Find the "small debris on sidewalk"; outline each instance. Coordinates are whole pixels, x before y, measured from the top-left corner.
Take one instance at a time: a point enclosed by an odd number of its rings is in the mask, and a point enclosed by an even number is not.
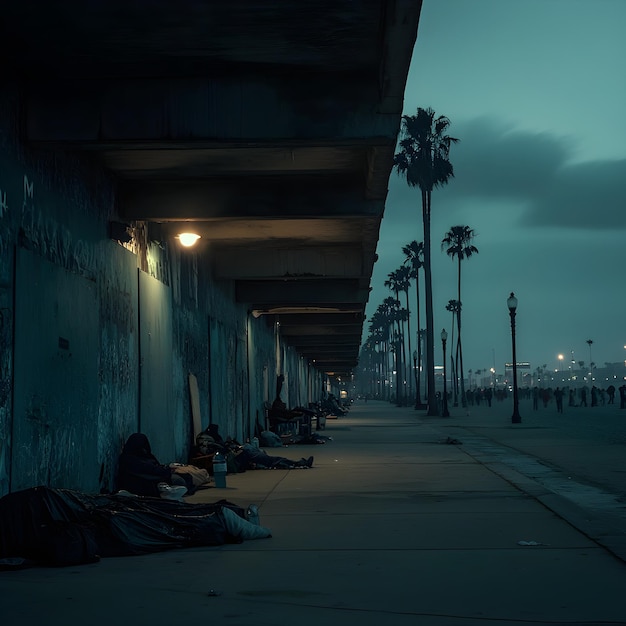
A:
[[[529,541],[521,540],[517,542],[518,545],[525,546],[541,546],[548,545],[543,543],[535,541]]]
[[[462,445],[463,442],[455,438],[449,437],[446,438],[446,439],[441,442],[442,443],[450,445]]]

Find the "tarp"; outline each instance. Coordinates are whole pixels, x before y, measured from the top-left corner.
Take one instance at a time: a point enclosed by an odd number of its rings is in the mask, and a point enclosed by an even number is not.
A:
[[[56,523],[67,523],[79,526],[95,539],[99,557],[145,554],[168,549],[198,546],[211,546],[242,542],[245,538],[270,537],[270,532],[259,533],[259,528],[246,520],[244,509],[223,499],[215,503],[195,504],[157,498],[132,496],[118,494],[92,495],[70,490],[49,488],[40,486],[9,494],[0,499],[0,558],[21,557],[36,562],[49,561],[46,543],[49,539],[49,528]],[[242,520],[235,534],[232,523],[225,523],[224,508],[236,514]]]

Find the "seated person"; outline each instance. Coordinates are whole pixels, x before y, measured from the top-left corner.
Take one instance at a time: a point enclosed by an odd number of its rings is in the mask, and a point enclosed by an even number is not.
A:
[[[117,488],[141,496],[160,497],[159,484],[160,482],[172,486],[183,486],[187,488],[189,495],[195,491],[190,475],[177,474],[173,469],[166,465],[161,464],[152,453],[147,436],[141,433],[134,433],[129,437],[124,446],[118,462]]]
[[[269,414],[270,419],[282,421],[290,421],[302,416],[304,411],[297,409],[288,410],[286,405],[278,395],[273,402],[270,409]]]
[[[262,450],[250,444],[246,443],[235,451],[235,463],[241,472],[251,469],[284,469],[311,468],[314,460],[313,456],[308,457],[308,459],[301,458],[300,460],[296,461],[280,456],[270,456]]]

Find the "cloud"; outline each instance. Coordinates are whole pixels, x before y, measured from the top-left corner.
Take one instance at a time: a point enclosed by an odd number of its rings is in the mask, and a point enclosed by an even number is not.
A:
[[[459,206],[483,202],[490,207],[494,205],[524,207],[519,217],[519,225],[531,228],[540,227],[567,227],[575,229],[626,229],[626,160],[578,162],[574,164],[575,145],[571,138],[544,132],[534,132],[516,129],[510,124],[488,118],[477,118],[451,125],[451,134],[461,140],[452,147],[451,155],[455,176],[446,187],[435,191],[433,202],[434,211],[447,205]],[[400,212],[407,215],[420,207],[419,193],[410,187],[394,171],[390,181],[390,195]]]
[[[532,204],[522,219],[525,226],[545,226],[600,230],[607,229],[626,229],[626,159],[613,161],[598,161],[565,166],[557,173],[552,187]]]

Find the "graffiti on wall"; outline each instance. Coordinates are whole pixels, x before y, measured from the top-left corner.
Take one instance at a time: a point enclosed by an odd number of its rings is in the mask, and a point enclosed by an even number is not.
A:
[[[29,180],[25,173],[23,179],[23,196],[22,209],[20,217],[20,243],[23,247],[36,251],[48,260],[68,270],[79,274],[87,278],[94,279],[96,264],[93,247],[81,239],[74,240],[68,228],[61,225],[55,217],[45,214],[42,210],[37,208],[34,198],[34,182]]]

